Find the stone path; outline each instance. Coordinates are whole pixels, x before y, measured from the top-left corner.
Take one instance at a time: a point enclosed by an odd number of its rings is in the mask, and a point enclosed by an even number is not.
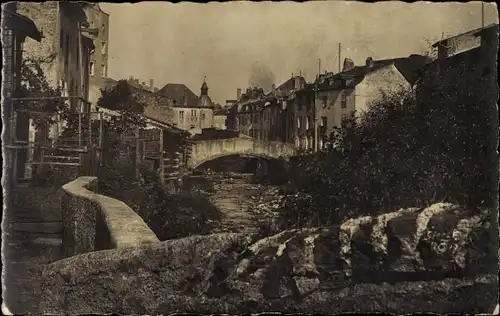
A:
[[[49,204],[40,203],[37,207],[29,208],[15,206],[10,209],[3,224],[3,236],[2,240],[4,273],[4,298],[6,307],[12,313],[18,315],[37,314],[38,296],[40,292],[39,278],[42,265],[61,259],[61,227],[59,209],[43,210]],[[51,204],[56,204],[59,200],[55,190],[50,193],[46,188],[33,188],[19,187],[17,192],[22,200],[24,194],[32,196],[38,196],[42,199],[51,199]]]

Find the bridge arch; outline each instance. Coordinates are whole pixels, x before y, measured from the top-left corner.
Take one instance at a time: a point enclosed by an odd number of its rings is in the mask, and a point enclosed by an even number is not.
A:
[[[224,154],[215,155],[208,158],[206,158],[202,160],[197,160],[195,165],[190,165],[190,168],[193,169],[199,168],[199,167],[208,162],[221,158],[225,157],[238,156],[246,158],[262,159],[268,161],[272,161],[280,159],[278,158],[272,157],[265,155],[260,155],[245,153],[222,153]]]
[[[236,138],[195,141],[192,146],[191,155],[187,162],[187,166],[192,169],[199,167],[202,164],[209,161],[226,156],[245,156],[264,159],[267,160],[278,160],[285,157],[296,156],[296,151],[293,145],[279,142],[269,142],[248,137],[240,137]]]

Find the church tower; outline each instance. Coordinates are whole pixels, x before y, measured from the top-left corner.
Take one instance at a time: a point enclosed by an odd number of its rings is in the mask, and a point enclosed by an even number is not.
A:
[[[201,87],[201,94],[199,98],[199,106],[204,107],[212,107],[213,105],[212,101],[208,95],[208,86],[206,82],[206,77],[204,77],[204,79],[203,83]]]
[[[206,81],[206,77],[205,75],[203,83],[201,87],[201,93],[200,97],[203,96],[208,96],[208,87]]]

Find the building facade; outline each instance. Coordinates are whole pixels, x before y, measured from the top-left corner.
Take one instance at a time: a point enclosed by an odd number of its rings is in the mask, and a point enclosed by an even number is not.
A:
[[[295,93],[305,88],[306,82],[302,76],[294,76],[276,88],[274,85],[269,93],[265,94],[262,88],[247,88],[246,92],[240,95],[238,101],[230,108],[227,120],[229,129],[233,130],[245,135],[263,140],[285,142],[294,137],[290,135],[290,130],[294,125],[290,123],[291,117],[295,117]]]
[[[94,48],[92,39],[88,29],[89,26],[84,8],[90,4],[82,2],[54,2],[41,3],[25,2],[16,2],[17,12],[31,19],[39,29],[43,30],[43,35],[40,42],[27,39],[23,49],[26,57],[39,63],[49,85],[54,89],[60,89],[62,95],[68,108],[75,112],[86,112],[90,111],[89,94],[89,74],[90,54]],[[50,130],[37,130],[29,114],[26,119],[29,121],[27,129],[19,133],[25,135],[29,143],[40,142],[57,139],[64,125],[61,121],[51,126]],[[38,160],[39,153],[35,150],[28,149],[26,161]],[[31,163],[26,163],[25,178],[31,178],[32,172]]]
[[[213,123],[213,128],[221,130],[226,130],[227,128],[227,123],[226,123],[228,115],[228,109],[224,108],[221,108],[214,110]]]
[[[230,113],[232,117],[230,119],[233,130],[245,135],[256,138],[261,138],[260,134],[261,128],[261,111],[266,101],[266,96],[262,88],[253,87],[255,88],[247,88],[246,92],[242,94],[238,102],[234,104]]]
[[[369,56],[363,66],[356,66],[347,58],[344,63],[344,67],[340,73],[320,76],[316,81],[313,88],[314,102],[313,125],[315,120],[318,129],[317,148],[323,149],[334,128],[343,126],[344,118],[354,113],[358,116],[362,113],[369,110],[371,105],[378,101],[385,94],[391,94],[400,91],[412,91],[414,85],[418,78],[418,70],[430,60],[424,56],[413,55],[409,57],[374,61]],[[305,125],[310,126],[310,122]],[[314,135],[314,126],[312,132]]]
[[[200,134],[202,129],[212,128],[214,123],[214,105],[208,94],[209,89],[205,80],[200,89],[201,92],[199,97],[194,94],[188,87],[183,84],[168,84],[158,91],[156,93],[172,100],[173,114],[173,121],[178,128],[189,131],[193,134]]]
[[[73,108],[78,109],[82,103],[87,106],[89,90],[89,80],[90,56],[93,49],[93,40],[88,31],[89,24],[84,9],[91,4],[76,2],[53,2],[41,3],[23,2],[18,2],[18,12],[32,19],[37,27],[43,30],[43,37],[40,43],[33,41],[27,41],[24,47],[26,57],[34,58],[43,61],[42,68],[50,84],[55,87],[60,87],[64,96],[76,97],[67,103]]]
[[[2,6],[2,32],[3,74],[3,78],[2,99],[4,131],[3,141],[4,159],[6,159],[6,173],[10,183],[14,183],[20,178],[24,178],[27,150],[20,150],[12,148],[6,148],[5,145],[14,145],[16,140],[27,141],[27,133],[29,126],[29,117],[16,114],[16,104],[11,98],[18,96],[21,83],[21,70],[23,59],[23,48],[26,38],[30,38],[36,42],[40,42],[42,38],[40,33],[34,22],[30,19],[22,15],[17,13],[17,5],[14,1]]]
[[[108,58],[109,36],[109,22],[110,16],[100,8],[99,3],[90,3],[84,7],[92,37],[94,46],[95,47],[90,56],[89,67],[89,74],[90,78],[89,83],[89,100],[94,111],[97,102],[101,95],[100,89],[106,86],[106,79],[108,76]]]

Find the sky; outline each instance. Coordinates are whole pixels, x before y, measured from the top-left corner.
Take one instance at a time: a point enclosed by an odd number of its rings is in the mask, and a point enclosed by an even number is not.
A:
[[[429,51],[429,44],[447,35],[452,36],[482,26],[481,2],[457,3],[435,3],[425,2],[409,3],[393,1],[370,3],[339,1],[314,1],[305,3],[283,2],[252,2],[240,1],[235,2],[199,4],[195,3],[141,2],[133,4],[100,3],[102,10],[110,14],[108,74],[113,79],[125,79],[132,76],[148,83],[151,78],[159,89],[168,83],[184,83],[198,96],[205,75],[211,99],[224,105],[226,99],[236,99],[236,89],[257,85],[269,90],[271,83],[278,85],[289,79],[293,75],[302,74],[310,81],[317,75],[318,69],[338,72],[339,43],[341,43],[340,61],[350,57],[357,65],[364,64],[368,56],[376,60],[402,56]],[[484,6],[485,25],[498,22],[497,8],[493,2]]]

